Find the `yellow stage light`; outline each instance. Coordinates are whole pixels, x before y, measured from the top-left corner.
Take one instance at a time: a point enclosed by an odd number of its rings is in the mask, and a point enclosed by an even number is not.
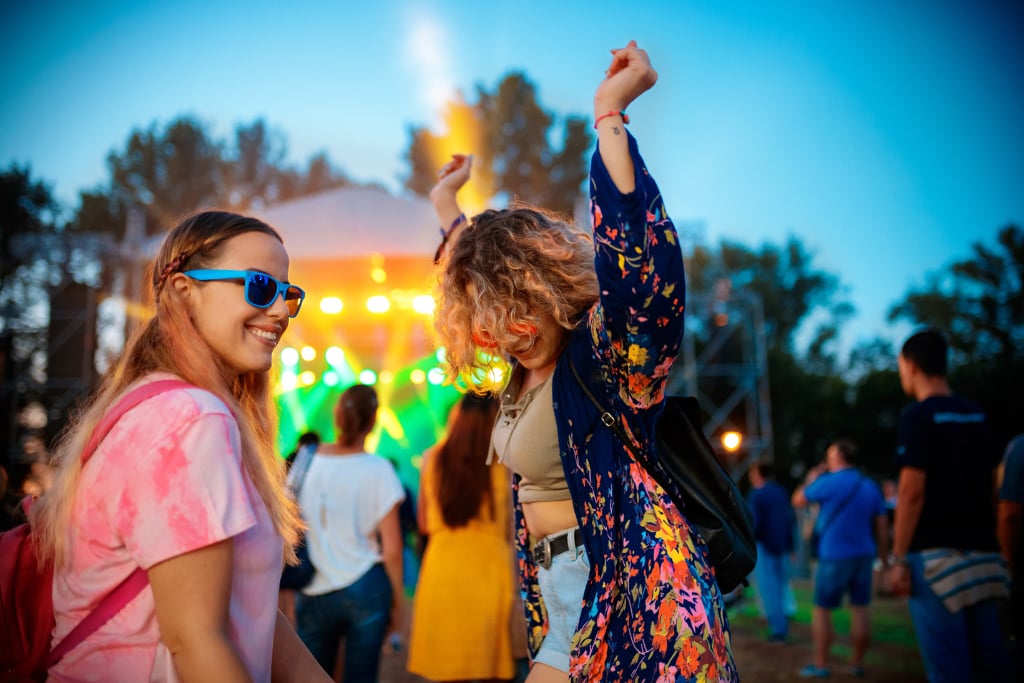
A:
[[[291,347],[284,347],[280,353],[280,358],[283,365],[289,367],[297,365],[299,361],[299,352],[295,349]]]
[[[362,384],[369,385],[374,385],[377,381],[377,376],[375,372],[369,369],[365,369],[359,373],[359,380]]]
[[[309,386],[313,384],[316,380],[316,374],[311,371],[304,371],[299,377],[300,382],[305,386]]]
[[[316,350],[312,347],[306,346],[301,349],[300,354],[302,360],[307,361],[313,361],[316,357]]]
[[[338,314],[344,309],[343,301],[337,297],[326,297],[320,300],[320,308],[323,313],[328,314]]]
[[[412,302],[412,307],[415,312],[426,315],[429,315],[433,313],[435,308],[435,303],[432,296],[428,295],[420,295],[415,297]]]
[[[393,372],[385,370],[380,372],[379,377],[379,382],[383,384],[392,384],[394,377]]]
[[[369,298],[366,303],[367,309],[372,313],[382,314],[386,312],[390,309],[391,303],[387,297],[382,295],[377,295]]]
[[[414,384],[418,385],[423,383],[426,379],[426,374],[422,369],[418,369],[418,368],[411,371],[410,376],[410,381]]]
[[[345,361],[345,356],[344,352],[341,348],[334,346],[327,348],[325,354],[325,358],[328,364],[332,366],[341,366]]]
[[[381,267],[376,267],[371,270],[371,278],[375,283],[380,284],[384,283],[387,279],[387,275],[385,270]]]
[[[731,453],[736,451],[741,447],[743,438],[741,433],[734,431],[726,431],[721,436],[721,442],[726,451]]]

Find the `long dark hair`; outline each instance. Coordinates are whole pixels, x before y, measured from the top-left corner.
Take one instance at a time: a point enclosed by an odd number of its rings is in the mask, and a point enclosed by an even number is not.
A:
[[[447,527],[456,528],[466,525],[476,517],[482,505],[487,501],[492,518],[494,514],[493,494],[491,487],[491,470],[486,461],[490,445],[491,432],[498,409],[498,400],[492,395],[480,396],[467,392],[458,404],[456,417],[450,427],[447,438],[434,455],[438,498],[442,517]]]

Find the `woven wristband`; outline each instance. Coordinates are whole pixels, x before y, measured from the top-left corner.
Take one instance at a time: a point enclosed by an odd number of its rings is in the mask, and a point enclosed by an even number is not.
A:
[[[598,124],[604,119],[608,117],[617,115],[621,117],[624,124],[628,124],[630,121],[629,117],[624,110],[612,110],[596,117],[593,125],[594,129],[598,129]]]

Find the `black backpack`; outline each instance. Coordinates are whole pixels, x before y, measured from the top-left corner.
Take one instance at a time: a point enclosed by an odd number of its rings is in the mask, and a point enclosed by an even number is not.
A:
[[[585,394],[600,412],[602,423],[611,428],[633,456],[666,491],[707,545],[710,559],[720,590],[726,594],[745,582],[755,565],[757,556],[752,514],[736,483],[722,467],[699,425],[699,405],[694,397],[668,396],[655,428],[654,463],[627,436],[616,416],[602,406],[581,378],[570,356],[569,361],[570,369]]]

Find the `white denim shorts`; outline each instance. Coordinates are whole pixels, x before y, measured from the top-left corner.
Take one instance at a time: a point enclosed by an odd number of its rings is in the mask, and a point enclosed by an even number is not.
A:
[[[533,662],[540,662],[566,673],[569,669],[571,643],[583,610],[583,596],[590,570],[590,563],[583,547],[573,548],[570,541],[570,549],[552,558],[549,570],[538,565],[538,580],[541,594],[546,607],[549,629]]]

